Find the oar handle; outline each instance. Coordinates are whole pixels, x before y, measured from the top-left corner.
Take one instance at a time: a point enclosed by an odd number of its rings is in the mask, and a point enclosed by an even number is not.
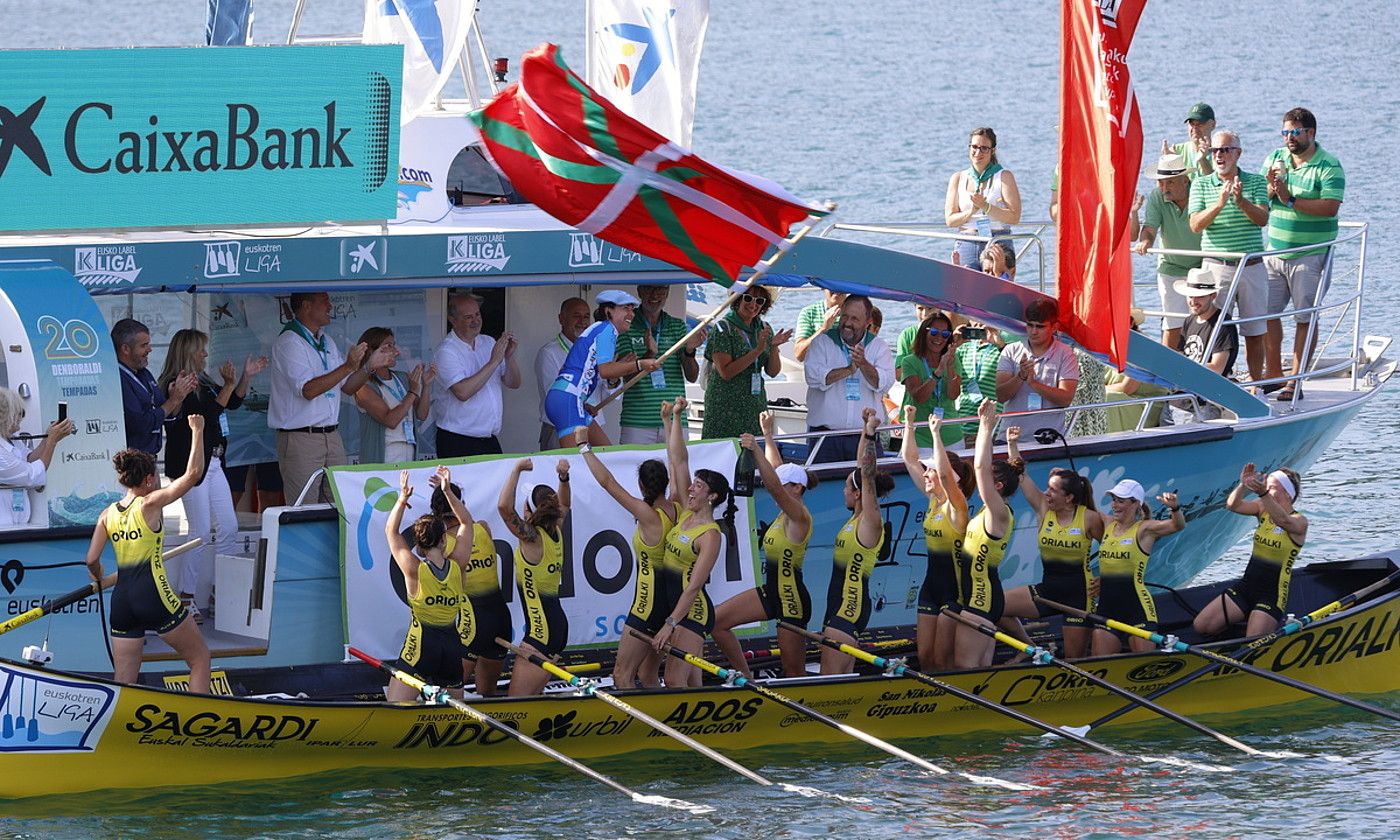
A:
[[[569,683],[576,686],[583,682],[580,678],[538,654],[526,651],[508,640],[498,637],[494,641],[499,645],[511,651],[552,675]]]
[[[988,636],[1017,651],[1026,654],[1039,664],[1046,664],[1057,661],[1055,657],[1044,648],[1015,638],[965,616],[959,611],[944,606],[942,613],[973,629],[982,634]]]
[[[667,643],[663,649],[672,656],[688,663],[722,680],[728,680],[732,677],[736,686],[744,686],[749,682],[746,678],[734,671],[723,667]],[[650,644],[654,643],[654,637],[629,627],[627,633]]]
[[[1038,596],[1033,596],[1034,601],[1069,616],[1077,617],[1098,625],[1132,635],[1159,644],[1168,642],[1167,638],[1161,634],[1128,624],[1093,612],[1080,609]],[[1171,643],[1171,648],[1179,652],[1189,650],[1191,646],[1183,642],[1177,640]]]
[[[843,642],[835,640],[800,626],[784,621],[779,621],[779,626],[804,636],[824,646],[846,654],[877,667],[883,668],[888,665],[888,660]]]

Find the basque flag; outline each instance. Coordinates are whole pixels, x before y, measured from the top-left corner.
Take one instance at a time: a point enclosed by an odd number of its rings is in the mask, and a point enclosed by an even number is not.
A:
[[[710,164],[625,114],[586,85],[563,61],[555,44],[544,44],[523,56],[520,79],[469,118],[476,122],[491,160],[521,195],[558,220],[605,240],[730,286],[744,266],[756,265],[769,246],[785,247],[784,237],[792,224],[825,213],[767,180]]]

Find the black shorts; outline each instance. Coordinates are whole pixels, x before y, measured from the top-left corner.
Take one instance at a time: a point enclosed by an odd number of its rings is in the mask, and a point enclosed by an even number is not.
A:
[[[1005,611],[1004,593],[997,567],[991,566],[987,567],[985,577],[975,578],[970,559],[964,554],[960,561],[960,595],[958,603],[963,610],[986,619],[994,623],[1000,620]]]
[[[854,619],[839,614],[839,610],[835,606],[829,605],[823,622],[825,627],[845,633],[852,636],[866,629],[872,612],[872,602],[867,592],[861,600],[858,613]]]
[[[1288,594],[1288,584],[1284,582],[1281,567],[1268,564],[1256,563],[1247,568],[1245,576],[1237,583],[1226,590],[1226,594],[1235,602],[1246,615],[1253,611],[1261,611],[1280,621],[1284,617]]]
[[[163,635],[176,629],[189,615],[188,610],[179,602],[173,612],[168,603],[157,591],[154,580],[148,574],[127,582],[120,581],[112,591],[110,621],[112,637],[143,639],[148,631]]]
[[[428,625],[412,619],[397,664],[399,668],[433,685],[443,688],[460,687],[463,683],[462,659],[463,651],[457,625]]]
[[[510,639],[514,635],[509,610],[502,594],[498,592],[491,595],[482,597],[468,597],[467,605],[460,614],[459,623],[460,638],[464,649],[465,658],[504,659],[508,651],[495,642],[495,638]]]
[[[784,577],[778,563],[765,562],[765,582],[755,590],[763,604],[767,619],[785,621],[806,628],[812,613],[811,596],[804,582],[801,568],[790,570],[790,574]]]
[[[1118,578],[1106,576],[1101,578],[1101,587],[1099,613],[1106,617],[1130,625],[1155,632],[1157,628],[1156,616],[1147,613],[1131,577]]]
[[[1050,567],[1046,567],[1042,581],[1030,587],[1032,598],[1041,597],[1088,612],[1093,608],[1084,576],[1080,571],[1066,572]],[[1087,621],[1083,617],[1064,615],[1065,626],[1087,627]],[[1052,608],[1036,603],[1040,618],[1061,614]]]
[[[664,625],[664,621],[674,607],[674,602],[667,599],[667,579],[661,569],[657,567],[651,575],[653,591],[649,601],[651,608],[646,615],[634,611],[636,598],[624,622],[626,626],[649,635],[655,635]]]
[[[940,559],[931,559],[925,577],[918,594],[918,613],[924,615],[939,616],[944,607],[957,604],[960,597],[960,587],[956,564],[954,558]]]
[[[563,651],[568,644],[568,622],[560,601],[556,598],[541,599],[544,612],[545,638],[540,638],[528,632],[522,643],[531,645],[544,656],[551,657]]]
[[[702,637],[708,635],[714,626],[714,608],[713,603],[706,589],[702,586],[694,602],[685,615],[679,621],[677,626],[688,630]],[[659,602],[662,606],[660,612],[663,620],[673,614],[680,598],[684,593],[685,585],[681,575],[666,569],[661,576],[663,580]]]

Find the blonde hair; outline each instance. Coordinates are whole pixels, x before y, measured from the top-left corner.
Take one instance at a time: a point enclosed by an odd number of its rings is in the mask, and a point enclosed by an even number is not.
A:
[[[8,388],[0,388],[0,437],[7,440],[19,430],[24,412],[23,400],[17,392]]]
[[[203,372],[196,359],[198,353],[208,347],[209,336],[198,329],[183,329],[176,332],[172,338],[163,369],[157,380],[160,387],[167,388],[182,372],[189,371],[198,374]]]

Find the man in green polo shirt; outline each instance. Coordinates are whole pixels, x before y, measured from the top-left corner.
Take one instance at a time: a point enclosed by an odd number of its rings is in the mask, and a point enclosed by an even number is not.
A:
[[[795,331],[794,358],[800,362],[804,362],[810,346],[817,336],[830,330],[840,328],[840,309],[847,295],[824,288],[822,301],[807,306],[800,310]]]
[[[697,382],[699,371],[697,349],[704,340],[703,331],[688,339],[683,349],[665,359],[659,369],[631,387],[622,397],[620,444],[657,444],[665,442],[660,410],[661,404],[684,395],[686,382]],[[684,321],[663,311],[670,289],[670,285],[638,285],[637,292],[641,304],[627,332],[618,336],[616,354],[620,358],[633,353],[639,359],[656,358],[686,337],[687,329]]]
[[[1178,153],[1162,154],[1155,168],[1147,173],[1147,177],[1156,181],[1158,186],[1146,199],[1145,218],[1140,224],[1135,211],[1130,218],[1130,233],[1135,241],[1132,247],[1136,254],[1146,254],[1160,232],[1163,248],[1176,250],[1199,251],[1201,247],[1201,234],[1191,230],[1187,210],[1191,182],[1185,160]],[[1184,320],[1189,315],[1186,299],[1174,290],[1174,282],[1187,276],[1190,270],[1200,267],[1202,258],[1162,253],[1158,259],[1157,282],[1162,311],[1176,314],[1162,317],[1162,343],[1171,348],[1176,348]]]
[[[1269,222],[1268,183],[1263,176],[1241,170],[1238,166],[1242,151],[1238,134],[1223,128],[1212,135],[1211,155],[1214,172],[1198,177],[1192,182],[1188,204],[1190,229],[1202,235],[1201,250],[1253,254],[1264,250],[1263,229]],[[1260,256],[1224,256],[1204,258],[1201,264],[1214,272],[1227,294],[1233,291],[1239,318],[1253,318],[1267,314],[1268,278]],[[1247,364],[1253,380],[1282,376],[1277,361],[1266,371],[1267,351],[1265,323],[1262,319],[1239,324],[1239,332],[1245,337]],[[1277,391],[1280,385],[1263,386],[1265,392]],[[1238,275],[1238,288],[1230,288]]]
[[[1209,150],[1211,137],[1216,125],[1215,115],[1212,106],[1203,102],[1197,102],[1188,112],[1184,121],[1188,131],[1188,139],[1184,142],[1173,144],[1164,139],[1162,145],[1162,155],[1179,154],[1186,163],[1187,175],[1192,180],[1201,175],[1209,175],[1213,170]]]
[[[1333,241],[1338,233],[1337,216],[1344,197],[1345,177],[1340,162],[1316,143],[1316,119],[1310,111],[1299,106],[1284,114],[1281,133],[1285,147],[1273,151],[1261,169],[1269,184],[1270,210],[1268,234],[1270,251]],[[1329,248],[1324,247],[1265,257],[1264,263],[1269,279],[1268,312],[1278,313],[1290,308],[1295,310],[1313,306],[1327,281]],[[1296,313],[1291,374],[1295,375],[1308,363],[1313,347],[1308,341],[1309,325],[1314,313]],[[1267,322],[1271,351],[1276,358],[1281,353],[1283,330],[1279,319]],[[1286,387],[1278,395],[1278,400],[1293,400],[1294,388]]]

